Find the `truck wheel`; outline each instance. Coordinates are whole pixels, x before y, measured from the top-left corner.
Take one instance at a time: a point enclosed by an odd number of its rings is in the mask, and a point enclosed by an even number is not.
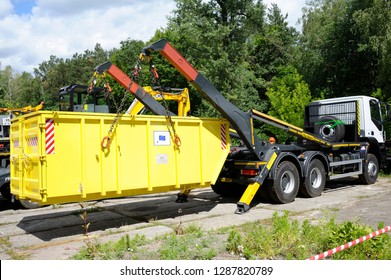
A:
[[[343,139],[345,135],[345,127],[339,119],[333,116],[323,116],[315,125],[315,129],[314,127],[315,134],[319,136],[323,139],[330,142],[337,142]]]
[[[363,174],[359,175],[359,178],[361,183],[369,185],[369,184],[373,184],[376,182],[379,172],[379,166],[378,161],[375,155],[371,154],[368,154],[367,158],[364,162],[363,170]]]
[[[300,193],[305,197],[310,198],[320,196],[323,191],[325,187],[326,179],[326,175],[324,166],[320,160],[316,159],[315,159],[310,162],[306,176],[305,176],[303,185],[300,186]]]
[[[16,203],[21,207],[25,209],[34,209],[39,208],[39,204],[36,202],[32,202],[29,200],[17,200]]]
[[[285,204],[294,201],[297,194],[299,190],[299,175],[298,171],[296,167],[293,163],[288,161],[283,161],[285,162],[280,163],[277,169],[276,175],[272,185],[269,189],[269,194],[271,199],[276,202]]]
[[[11,200],[10,184],[9,183],[5,183],[0,189],[0,192],[4,199],[5,198],[7,200]]]

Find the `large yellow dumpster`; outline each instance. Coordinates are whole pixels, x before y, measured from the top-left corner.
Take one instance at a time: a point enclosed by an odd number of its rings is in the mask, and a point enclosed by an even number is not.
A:
[[[39,111],[12,120],[10,137],[11,145],[11,192],[21,199],[36,201],[43,205],[48,204],[84,201],[144,194],[157,193],[175,190],[185,191],[196,188],[207,187],[215,183],[229,151],[229,123],[223,119],[172,117],[175,130],[180,139],[180,145],[174,144],[172,126],[165,116],[140,116],[122,115],[115,125],[111,145],[107,148],[102,148],[101,142],[113,124],[114,114]]]

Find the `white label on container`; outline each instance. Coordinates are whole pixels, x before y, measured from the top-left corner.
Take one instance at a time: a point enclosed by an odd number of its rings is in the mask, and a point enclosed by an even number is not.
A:
[[[4,117],[6,118],[2,118],[2,125],[9,126],[11,125],[10,118],[8,117]]]
[[[168,164],[168,154],[157,154],[156,157],[156,163],[159,164]]]
[[[167,131],[154,131],[154,145],[157,146],[170,146],[170,133]]]

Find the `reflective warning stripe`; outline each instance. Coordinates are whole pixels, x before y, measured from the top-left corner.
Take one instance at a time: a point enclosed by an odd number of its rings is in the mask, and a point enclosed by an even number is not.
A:
[[[221,124],[221,130],[220,128],[221,136],[221,149],[224,150],[227,148],[226,135],[226,128],[225,124]]]
[[[47,119],[46,122],[46,154],[54,154],[55,152],[55,144],[54,125],[54,120],[52,119]]]

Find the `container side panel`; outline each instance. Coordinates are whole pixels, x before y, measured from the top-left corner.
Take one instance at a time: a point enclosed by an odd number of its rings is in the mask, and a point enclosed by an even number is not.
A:
[[[47,197],[53,197],[66,196],[71,195],[80,194],[81,162],[80,155],[82,151],[80,146],[81,136],[80,127],[81,119],[77,117],[70,118],[66,116],[57,115],[59,116],[54,119],[54,138],[55,152],[50,154],[47,150],[46,158],[47,170],[46,174],[47,178]]]
[[[148,140],[148,123],[145,119],[137,120],[133,118],[120,119],[120,129],[117,130],[115,134],[115,142],[116,144],[114,152],[116,154],[118,167],[117,174],[119,189],[121,191],[136,189],[147,189],[149,184],[148,157],[148,146],[147,148]]]
[[[200,131],[201,122],[184,122],[178,121],[178,129],[177,127],[178,134],[181,140],[181,145],[178,150],[178,164],[177,162],[179,182],[182,184],[191,184],[198,183],[202,182],[200,149],[201,129]]]
[[[81,128],[81,132],[82,136],[81,143],[80,168],[80,176],[79,180],[80,190],[82,196],[90,193],[99,193],[106,190],[102,189],[102,185],[104,189],[102,182],[102,172],[110,172],[110,170],[102,170],[102,166],[103,154],[101,148],[101,142],[102,138],[101,125],[100,126],[101,120],[98,118],[93,118],[89,117],[91,118],[86,118]]]
[[[172,131],[170,128],[170,124],[164,117],[156,121],[151,119],[150,123],[147,144],[148,142],[149,157],[148,159],[149,165],[150,185],[154,187],[165,186],[176,186],[177,183],[175,166],[176,162],[175,151],[175,144],[174,144]]]

